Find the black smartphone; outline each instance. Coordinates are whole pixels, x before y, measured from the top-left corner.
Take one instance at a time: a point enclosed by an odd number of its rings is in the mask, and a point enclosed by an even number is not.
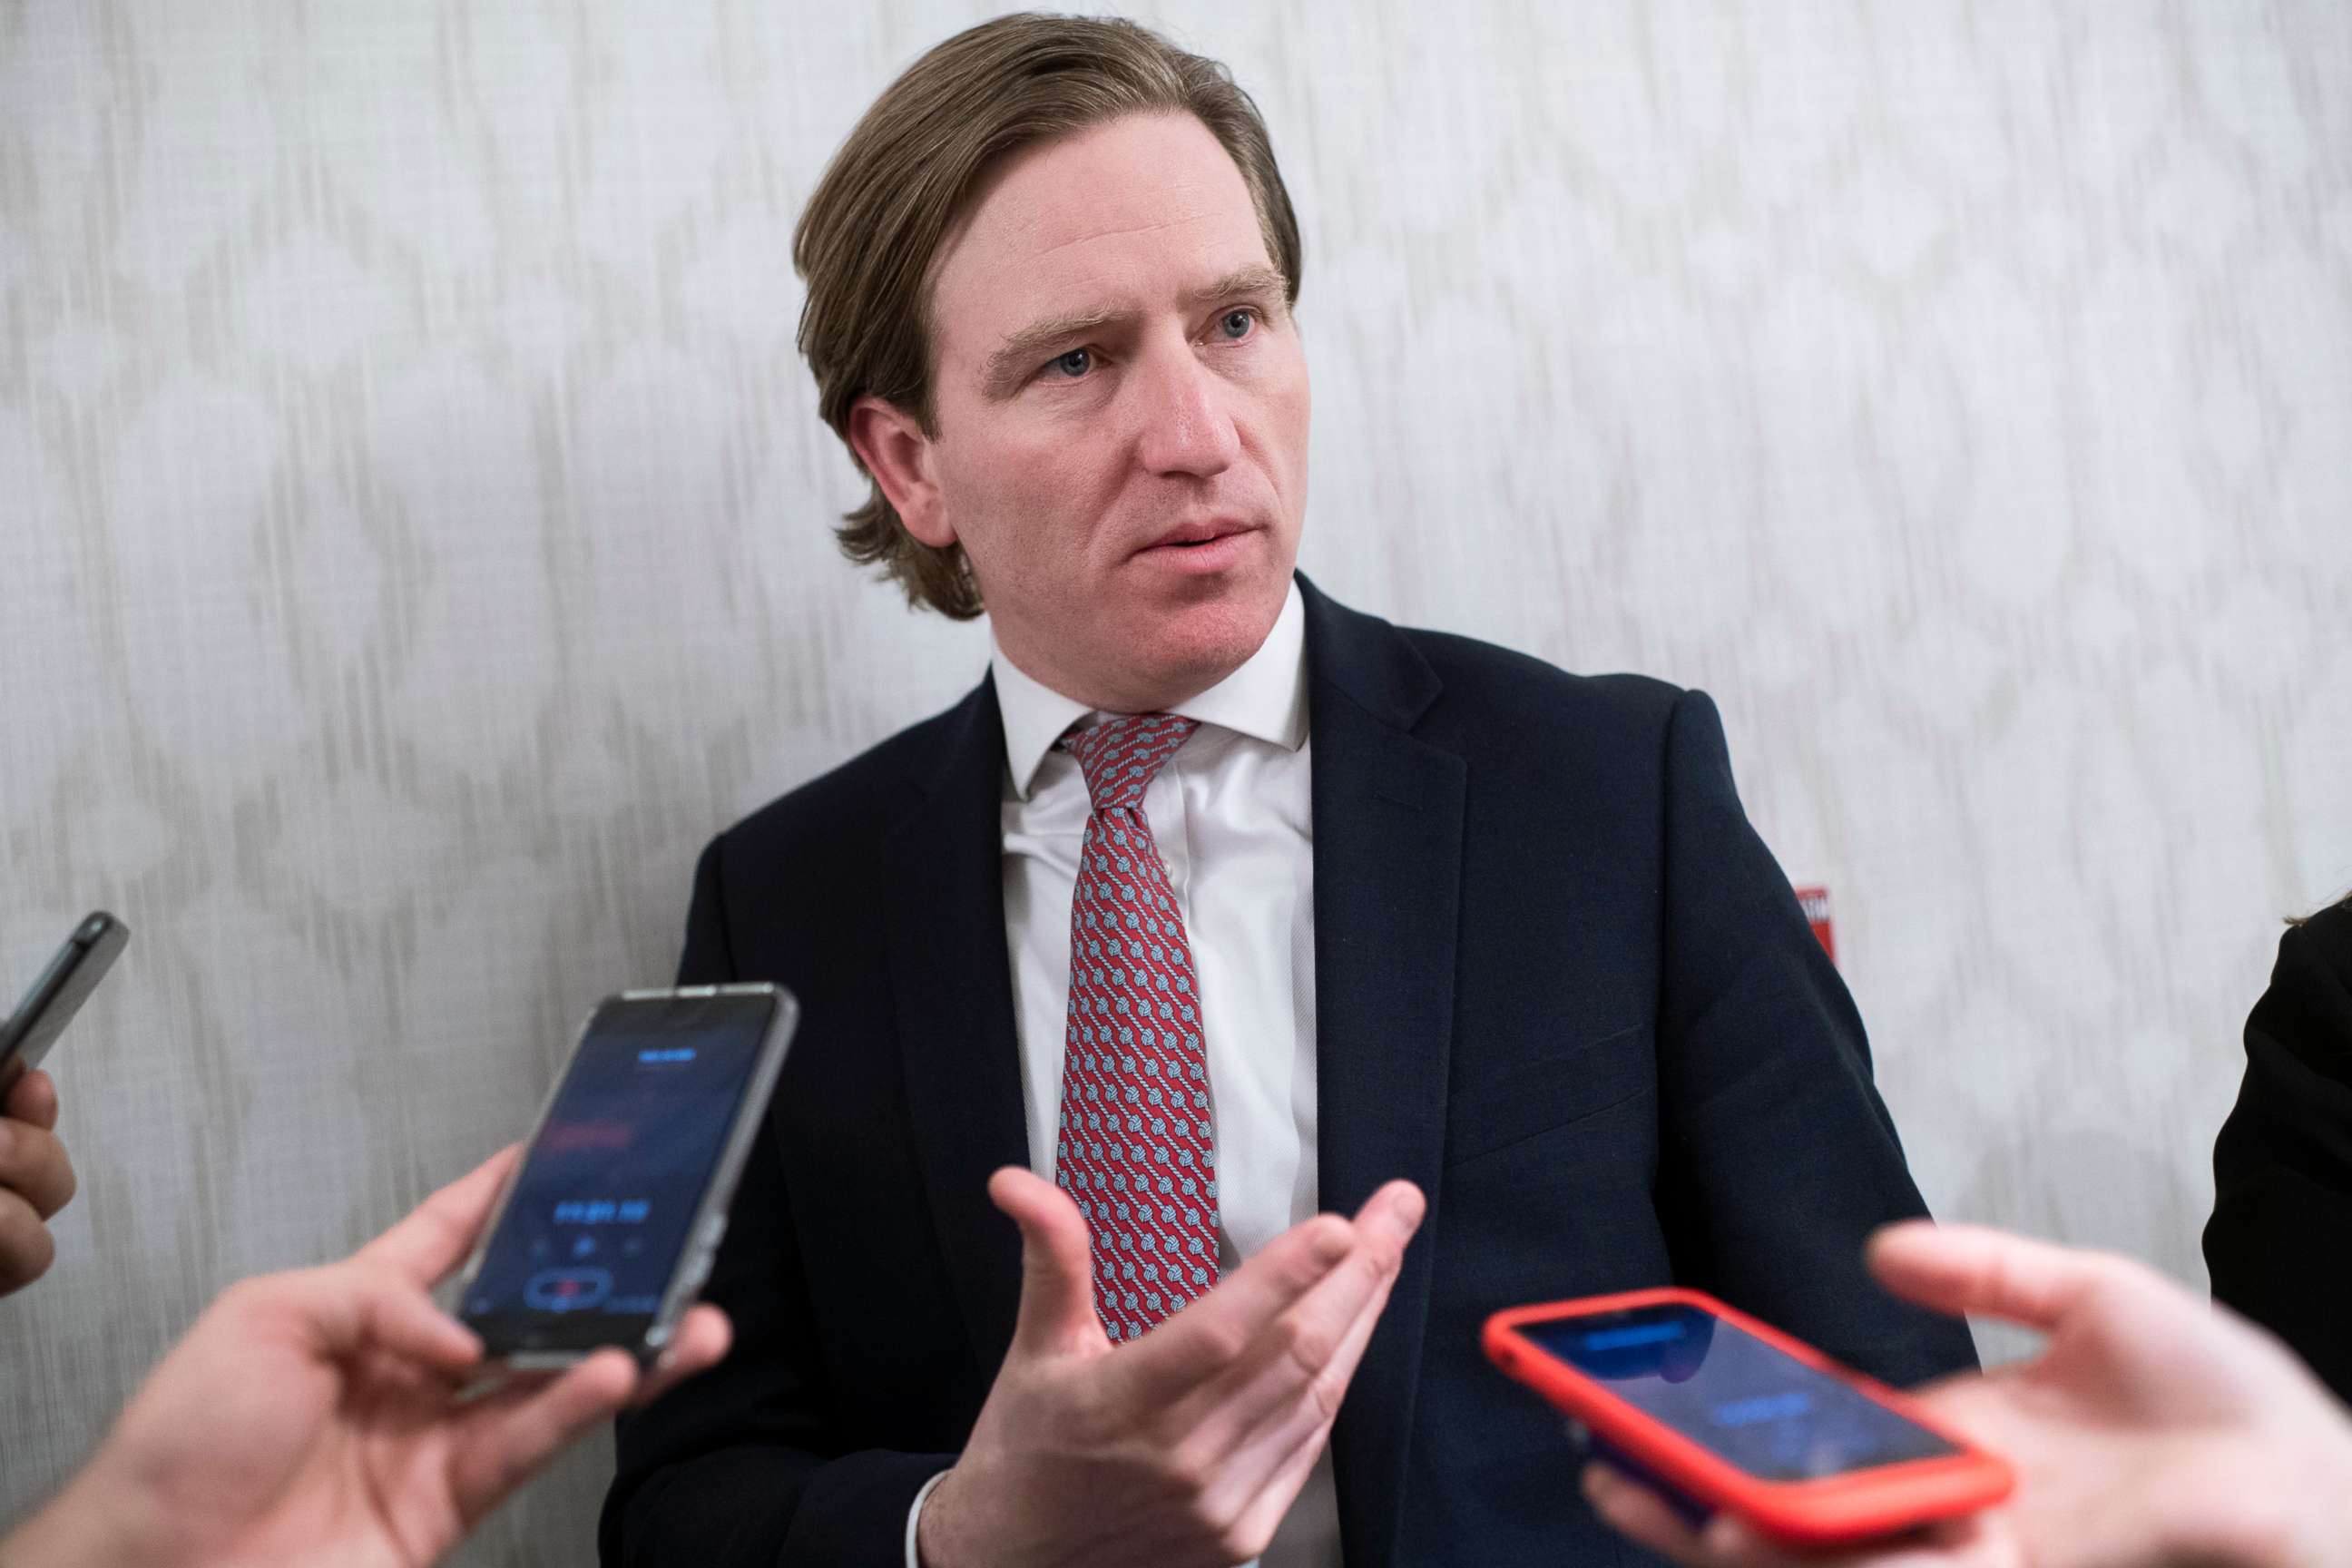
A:
[[[4,1095],[27,1072],[40,1066],[58,1038],[120,954],[128,940],[129,927],[102,910],[85,916],[24,997],[14,1014],[0,1023],[0,1095]]]
[[[521,1369],[564,1366],[605,1345],[623,1347],[648,1363],[667,1343],[705,1280],[725,1230],[734,1189],[776,1081],[798,1014],[794,998],[772,984],[623,992],[598,1005],[527,1142],[523,1157],[460,1280],[456,1314],[480,1336],[491,1361]]]

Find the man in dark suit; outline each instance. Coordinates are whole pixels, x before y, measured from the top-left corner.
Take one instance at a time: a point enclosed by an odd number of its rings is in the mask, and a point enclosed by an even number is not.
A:
[[[625,1426],[601,1539],[607,1564],[1170,1563],[1554,1564],[1613,1559],[1617,1547],[1580,1502],[1559,1422],[1482,1363],[1475,1331],[1499,1307],[1679,1279],[1707,1288],[1880,1376],[1906,1384],[1973,1363],[1965,1328],[1893,1303],[1863,1273],[1864,1236],[1922,1208],[1872,1082],[1860,1021],[1736,796],[1708,700],[1639,678],[1580,679],[1465,638],[1402,630],[1335,604],[1293,573],[1304,509],[1309,397],[1296,321],[1298,234],[1256,111],[1219,68],[1127,24],[1009,16],[949,40],[891,85],[845,144],[803,216],[794,258],[810,288],[801,334],[825,413],[875,484],[843,542],[947,614],[991,614],[992,668],[971,696],[721,834],[698,867],[681,979],[775,979],[800,994],[804,1018],[708,1291],[737,1324],[733,1361]]]

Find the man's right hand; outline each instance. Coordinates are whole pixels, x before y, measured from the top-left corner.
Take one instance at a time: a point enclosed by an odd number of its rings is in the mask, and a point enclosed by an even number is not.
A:
[[[64,1147],[54,1132],[59,1108],[54,1083],[46,1073],[36,1071],[20,1076],[0,1094],[0,1297],[31,1283],[47,1270],[56,1250],[46,1223],[69,1201],[75,1191],[75,1177]]]
[[[1114,1348],[1095,1315],[1087,1226],[1071,1198],[1028,1171],[1007,1167],[991,1179],[991,1199],[1022,1228],[1024,1259],[1023,1299],[1013,1342],[961,1457],[926,1501],[919,1523],[919,1551],[925,1568],[988,1564],[1058,1565],[1117,1561],[1213,1564],[1243,1563],[1264,1550],[1317,1460],[1425,1207],[1422,1194],[1407,1182],[1389,1183],[1351,1220],[1325,1214],[1286,1231],[1216,1287],[1132,1344]]]

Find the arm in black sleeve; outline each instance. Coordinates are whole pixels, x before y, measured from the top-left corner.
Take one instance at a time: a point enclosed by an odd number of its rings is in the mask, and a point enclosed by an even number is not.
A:
[[[1740,807],[1717,710],[1703,692],[1682,694],[1667,723],[1664,946],[1658,1069],[1662,1100],[1660,1200],[1677,1279],[1707,1289],[1885,1382],[1905,1385],[1977,1364],[1966,1324],[1897,1302],[1867,1276],[1864,1242],[1878,1226],[1926,1214],[1888,1113],[1874,1089],[1864,1031],[1849,994],[1801,913],[1789,882]]]
[[[2345,1293],[2352,1285],[2352,901],[2347,901],[2285,932],[2268,989],[2248,1018],[2244,1035],[2247,1065],[2239,1098],[2213,1149],[2217,1205],[2202,1238],[2215,1299],[2276,1332],[2342,1397],[2352,1401],[2352,1322],[2345,1315]]]
[[[907,1514],[923,1482],[953,1464],[956,1456],[843,1449],[824,1375],[771,1119],[754,1145],[704,1298],[725,1309],[734,1327],[734,1348],[723,1363],[618,1423],[617,1473],[599,1521],[599,1556],[605,1568],[769,1568],[798,1563],[902,1568]],[[706,850],[698,868],[678,984],[717,984],[738,978],[729,948],[721,879],[722,837]]]

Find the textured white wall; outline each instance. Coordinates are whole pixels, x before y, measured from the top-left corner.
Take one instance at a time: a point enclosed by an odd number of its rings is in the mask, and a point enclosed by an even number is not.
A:
[[[2352,882],[2352,11],[2336,1],[1291,4],[1163,8],[1180,39],[1228,60],[1265,108],[1307,235],[1304,311],[1320,405],[1306,565],[1343,598],[1402,620],[1469,630],[1581,669],[1642,668],[1717,695],[1750,809],[1794,876],[1832,887],[1843,959],[1923,1186],[1939,1211],[2129,1248],[2194,1281],[2210,1147],[2281,915]],[[83,1182],[50,1279],[0,1307],[0,1520],[19,1513],[76,1462],[152,1355],[231,1277],[338,1253],[516,1131],[594,995],[667,973],[696,847],[726,820],[953,698],[980,672],[982,634],[913,617],[834,558],[825,523],[856,491],[793,353],[789,225],[829,152],[893,71],[985,7],[566,3],[210,4],[0,0],[0,985],[19,985],[79,912],[103,902],[138,928],[123,968],[57,1060]],[[606,1459],[594,1444],[490,1526],[471,1562],[581,1562]]]

